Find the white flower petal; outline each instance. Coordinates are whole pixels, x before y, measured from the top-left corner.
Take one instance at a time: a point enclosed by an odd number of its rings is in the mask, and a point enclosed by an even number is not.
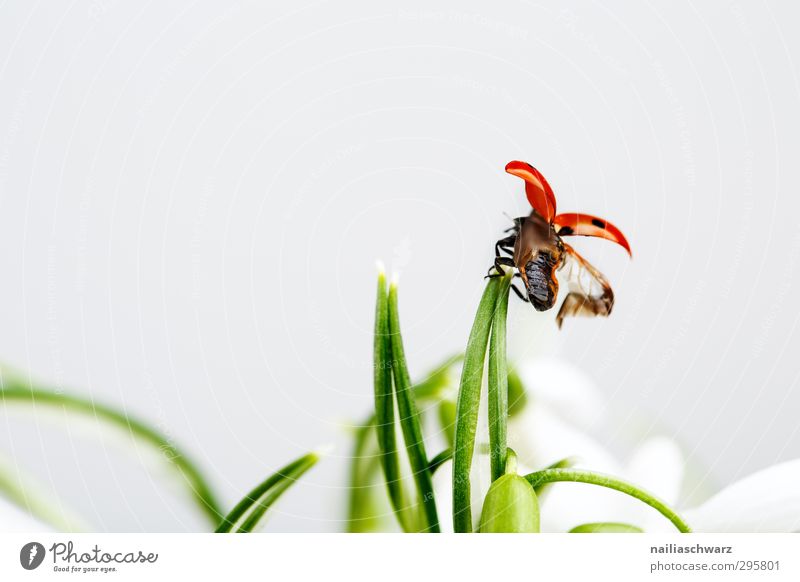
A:
[[[656,496],[673,508],[677,502],[683,479],[683,455],[675,442],[665,437],[654,437],[643,442],[633,453],[626,467],[618,477]],[[617,513],[613,520],[635,525],[649,532],[662,531],[668,532],[675,530],[674,526],[655,510],[639,500],[618,492],[619,499],[615,501]]]
[[[453,462],[450,460],[439,466],[433,476],[432,481],[439,519],[441,531],[444,533],[453,533],[452,512],[452,474]]]
[[[531,402],[520,415],[509,421],[509,444],[516,452],[521,462],[527,465],[538,469],[567,457],[576,458],[576,466],[588,468],[599,471],[618,474],[620,467],[614,456],[589,435],[577,429],[562,419],[547,406],[541,403]]]
[[[555,323],[554,318],[538,312],[528,304],[518,301],[512,296],[509,302],[508,345],[508,356],[510,361],[519,364],[543,356],[557,353],[564,341],[564,335],[560,333]]]
[[[624,471],[623,477],[632,483],[652,493],[668,504],[672,505],[677,504],[683,481],[684,471],[684,458],[680,449],[676,442],[666,437],[654,437],[642,443],[634,452]]]
[[[603,396],[592,379],[576,367],[562,359],[553,357],[544,357],[524,361],[517,366],[517,371],[533,402],[545,404],[565,419],[584,429],[588,429],[602,425],[607,413]]]
[[[619,522],[621,513],[620,505],[624,500],[624,494],[602,487],[589,484],[568,482],[557,482],[549,485],[541,499],[541,523],[543,532],[565,532],[578,525],[593,522]]]
[[[695,531],[712,532],[792,532],[800,530],[800,459],[769,467],[732,484],[695,509],[683,512],[687,522]]]
[[[532,402],[519,417],[513,419],[509,424],[509,444],[517,453],[522,464],[539,469],[567,457],[574,459],[575,466],[612,474],[620,474],[620,465],[611,453],[601,446],[589,435],[575,428],[542,403]],[[566,531],[578,524],[594,521],[612,521],[618,510],[621,494],[600,487],[577,483],[556,483],[549,486],[542,498],[541,521],[543,531]]]

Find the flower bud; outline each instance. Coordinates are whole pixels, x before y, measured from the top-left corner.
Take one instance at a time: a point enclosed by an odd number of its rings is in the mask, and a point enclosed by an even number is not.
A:
[[[484,533],[539,533],[540,527],[539,506],[537,497],[532,487],[525,478],[515,473],[509,473],[498,478],[491,486],[484,500],[480,521],[479,532]]]

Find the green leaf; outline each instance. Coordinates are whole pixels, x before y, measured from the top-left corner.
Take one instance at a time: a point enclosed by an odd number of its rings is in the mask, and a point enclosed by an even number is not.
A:
[[[410,376],[407,367],[400,327],[397,287],[396,283],[391,284],[388,297],[390,342],[392,357],[394,383],[401,429],[403,434],[409,461],[426,521],[424,531],[436,534],[440,531],[431,476],[428,465],[418,413],[411,388]]]
[[[267,478],[242,499],[223,520],[216,529],[216,533],[229,533],[236,527],[238,533],[244,533],[251,532],[259,523],[268,509],[273,505],[276,500],[308,470],[315,465],[319,458],[317,453],[309,453],[292,462]]]
[[[347,532],[352,533],[362,533],[378,531],[380,524],[380,510],[377,506],[375,477],[380,470],[380,454],[378,450],[375,432],[375,418],[372,414],[369,419],[356,429],[351,460],[348,493],[347,524]]]
[[[454,365],[462,360],[463,356],[460,354],[448,358],[439,366],[430,372],[427,377],[413,386],[413,390],[414,396],[417,401],[426,400],[434,400],[440,398],[444,389],[450,386],[451,382],[451,370]]]
[[[470,493],[470,472],[475,443],[480,395],[487,344],[498,295],[502,284],[499,278],[491,278],[487,284],[479,304],[466,349],[457,402],[457,410],[453,472],[453,524],[455,533],[472,532],[472,523]]]
[[[448,460],[452,459],[453,454],[451,449],[446,449],[437,455],[430,461],[428,469],[432,476],[438,468]]]
[[[392,354],[390,342],[388,300],[385,273],[379,272],[375,318],[374,353],[374,388],[376,432],[381,458],[381,462],[391,504],[403,530],[409,532],[415,529],[409,513],[410,508],[403,485],[397,451],[394,406],[394,398],[392,382]]]
[[[629,524],[614,522],[599,522],[583,524],[573,528],[567,533],[643,533],[643,530],[635,526]]]
[[[382,516],[386,513],[377,494],[379,489],[384,487],[383,483],[378,483],[377,478],[381,471],[381,462],[382,456],[378,447],[375,427],[376,421],[373,413],[369,418],[358,427],[354,434],[354,445],[350,468],[350,480],[347,515],[347,531],[353,533],[375,532],[379,530]],[[461,361],[463,356],[457,355],[448,358],[435,368],[422,380],[413,386],[414,398],[416,402],[436,401],[443,397],[443,391],[451,385],[451,367]],[[451,404],[453,409],[452,417],[449,422],[451,435],[454,427],[455,403],[443,399]]]
[[[28,512],[29,514],[59,531],[66,532],[87,531],[89,528],[83,520],[65,507],[63,501],[53,498],[44,491],[40,484],[27,475],[23,475],[19,467],[10,459],[0,457],[0,494],[14,504]]]
[[[456,416],[456,402],[448,399],[444,399],[439,402],[437,409],[439,422],[444,438],[450,448],[454,447]]]
[[[524,476],[535,489],[539,486],[546,483],[563,482],[578,482],[591,484],[613,489],[631,496],[651,506],[672,522],[678,530],[684,533],[688,533],[692,530],[681,517],[671,508],[667,504],[648,492],[622,480],[614,477],[580,469],[546,469]]]
[[[510,273],[502,277],[491,329],[489,356],[488,383],[488,413],[491,478],[493,482],[505,473],[505,466],[507,442],[508,396],[508,372],[506,352],[506,330],[509,288],[512,274]]]
[[[3,373],[2,378],[3,387],[0,391],[0,401],[4,404],[17,403],[58,408],[67,413],[76,413],[92,417],[126,433],[156,449],[182,476],[196,504],[215,527],[222,515],[220,507],[208,482],[191,459],[167,438],[154,428],[111,407],[86,399],[56,391],[37,388],[19,378]]]
[[[514,417],[522,411],[527,403],[527,395],[522,380],[513,368],[509,368],[508,373],[508,411],[509,417]]]

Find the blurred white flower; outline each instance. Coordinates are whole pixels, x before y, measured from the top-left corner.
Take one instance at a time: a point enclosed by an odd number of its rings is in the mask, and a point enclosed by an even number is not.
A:
[[[750,475],[726,487],[698,507],[682,512],[687,521],[696,531],[717,532],[800,532],[800,458],[772,466]]]
[[[695,532],[790,532],[800,530],[800,460],[790,461],[764,469],[726,487],[703,503],[693,508],[680,508],[680,495],[686,475],[685,460],[679,446],[671,439],[664,437],[649,437],[636,447],[626,463],[604,447],[589,432],[603,428],[609,410],[601,394],[590,378],[563,360],[548,357],[528,360],[516,367],[528,393],[528,401],[522,412],[509,420],[509,444],[518,454],[521,475],[566,458],[573,459],[573,466],[616,476],[655,495],[679,512]],[[559,482],[548,486],[542,497],[541,531],[565,532],[580,524],[596,522],[622,522],[637,526],[648,532],[675,531],[674,526],[654,509],[628,495],[599,486],[581,483]],[[439,469],[433,480],[443,531],[451,531],[452,525],[448,517],[452,504],[452,463],[448,462]],[[480,512],[480,502],[489,486],[488,457],[477,455],[473,467],[473,522]]]

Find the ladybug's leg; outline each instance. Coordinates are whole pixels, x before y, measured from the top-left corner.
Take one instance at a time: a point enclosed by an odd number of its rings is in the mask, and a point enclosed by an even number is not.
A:
[[[505,274],[503,266],[510,267],[513,269],[516,267],[513,261],[510,257],[503,257],[497,256],[492,267],[490,268],[488,273],[485,278],[493,278],[502,276]],[[494,270],[494,273],[491,271]]]
[[[505,252],[510,255],[513,255],[513,249],[517,239],[517,235],[514,234],[498,241],[495,246],[495,252],[496,256],[500,256],[501,250]]]
[[[521,291],[513,284],[511,284],[510,287],[516,294],[520,299],[527,303],[531,302],[530,301],[526,295]]]

